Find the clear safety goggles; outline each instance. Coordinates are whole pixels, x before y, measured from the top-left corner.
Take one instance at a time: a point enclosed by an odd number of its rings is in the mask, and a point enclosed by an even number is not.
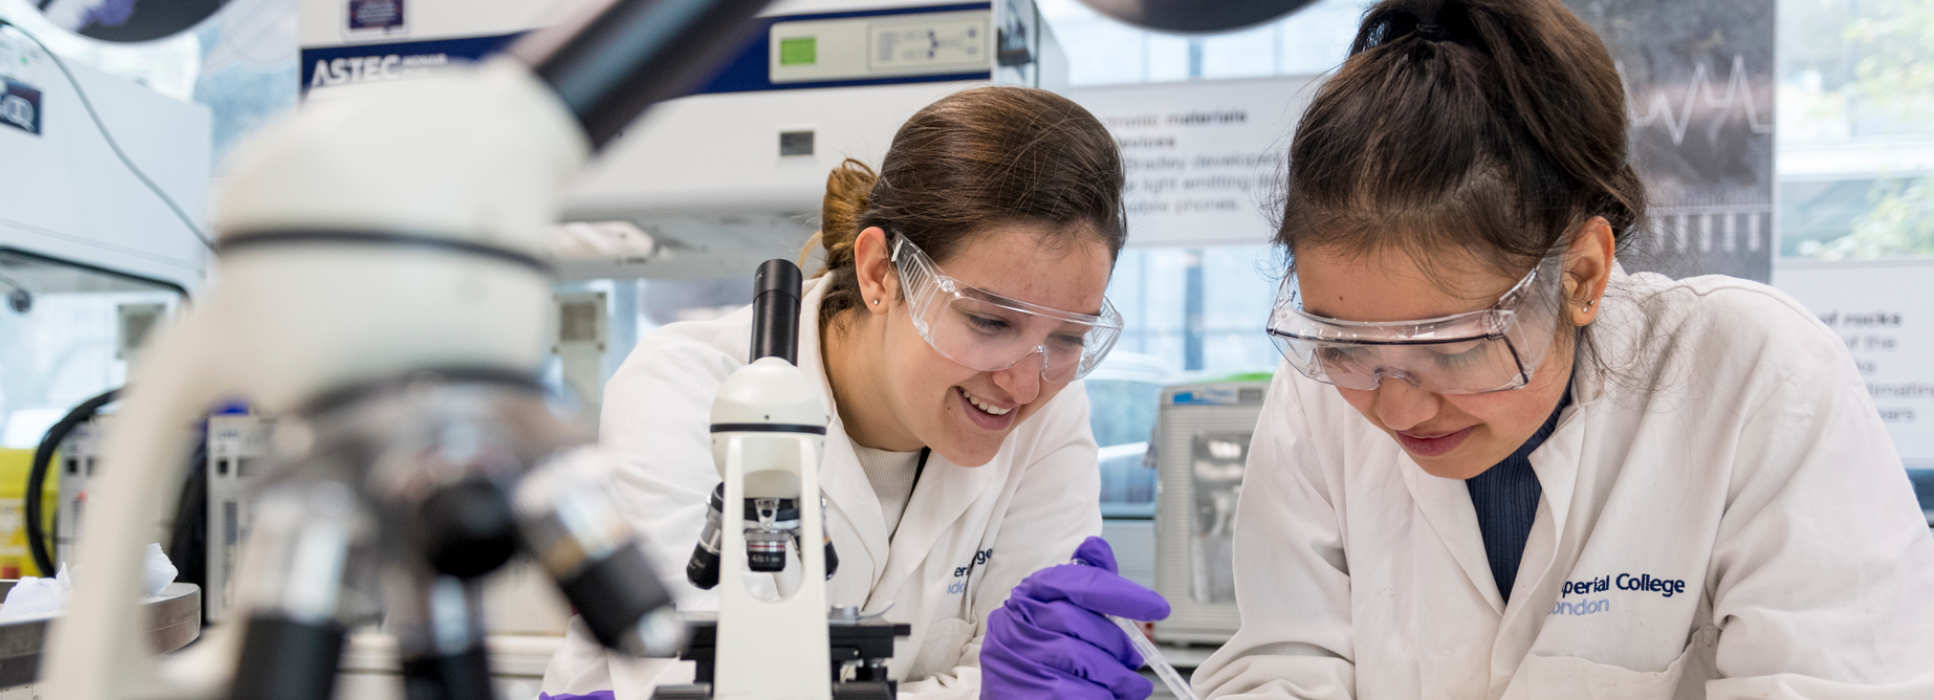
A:
[[[989,372],[1006,370],[1037,354],[1041,355],[1041,377],[1046,381],[1063,382],[1082,377],[1094,369],[1116,343],[1123,326],[1122,317],[1105,298],[1098,316],[1044,307],[961,284],[956,279],[942,273],[925,253],[904,237],[895,235],[891,258],[899,277],[914,327],[938,353],[970,369]]]
[[[1506,292],[1490,308],[1429,319],[1393,322],[1361,322],[1332,319],[1309,313],[1302,308],[1297,278],[1292,268],[1278,295],[1266,330],[1289,363],[1311,379],[1348,389],[1373,390],[1388,376],[1403,379],[1425,391],[1442,394],[1467,394],[1516,389],[1526,385],[1555,340],[1556,307],[1553,298],[1561,276],[1562,256],[1549,256]]]

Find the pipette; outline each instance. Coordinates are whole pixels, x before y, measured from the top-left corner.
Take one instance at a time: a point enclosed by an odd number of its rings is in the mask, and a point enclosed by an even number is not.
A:
[[[1138,623],[1116,615],[1103,615],[1125,633],[1135,651],[1143,658],[1144,662],[1168,688],[1173,696],[1178,700],[1198,700],[1189,685],[1150,639],[1141,630]],[[1093,566],[1093,564],[1075,556],[1070,563],[1085,566]]]
[[[1113,622],[1126,633],[1132,646],[1142,657],[1145,663],[1164,683],[1177,700],[1198,700],[1189,685],[1149,638],[1144,635],[1137,623],[1118,616],[1106,615],[1108,619]]]

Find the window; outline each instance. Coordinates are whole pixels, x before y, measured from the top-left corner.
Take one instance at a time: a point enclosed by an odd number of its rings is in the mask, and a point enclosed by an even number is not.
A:
[[[1830,260],[1878,259],[1934,256],[1934,127],[1926,117],[1934,106],[1934,44],[1925,39],[1934,29],[1934,6],[1917,0],[1780,0],[1779,7],[1778,131],[1781,255]]]
[[[1934,373],[1923,359],[1934,354],[1934,241],[1934,121],[1934,44],[1926,39],[1934,29],[1934,6],[1920,0],[1779,0],[1777,165],[1780,254],[1774,279],[1845,336],[1907,467],[1930,523],[1934,525]],[[1892,317],[1892,327],[1855,329],[1839,322],[1851,313]]]
[[[1164,385],[1274,370],[1281,358],[1262,331],[1286,262],[1268,242],[1273,234],[1266,221],[1258,217],[1255,230],[1238,234],[1253,244],[1194,247],[1131,247],[1120,254],[1109,295],[1124,317],[1127,329],[1109,359],[1086,380],[1092,411],[1091,424],[1101,451],[1103,514],[1111,518],[1150,518],[1155,513],[1156,471],[1147,454]],[[1081,86],[1316,74],[1332,69],[1345,56],[1358,16],[1367,3],[1357,0],[1321,0],[1288,17],[1232,33],[1207,36],[1169,35],[1145,31],[1100,15],[1075,0],[1040,0],[1039,4],[1070,60],[1070,85]],[[1258,143],[1253,150],[1266,151],[1272,144]]]
[[[0,246],[0,295],[9,301],[0,307],[0,358],[0,449],[34,450],[46,430],[78,403],[124,382],[129,363],[156,318],[172,312],[184,297],[183,291],[167,283],[142,278]]]

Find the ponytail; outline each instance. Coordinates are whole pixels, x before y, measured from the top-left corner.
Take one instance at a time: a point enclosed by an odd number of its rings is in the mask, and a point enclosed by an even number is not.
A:
[[[815,247],[823,247],[824,259],[821,267],[811,277],[823,277],[829,270],[850,268],[854,263],[853,245],[861,229],[859,221],[869,202],[872,190],[878,179],[874,171],[859,160],[848,158],[829,173],[822,202],[820,230],[813,235],[802,248],[798,262],[804,268]]]

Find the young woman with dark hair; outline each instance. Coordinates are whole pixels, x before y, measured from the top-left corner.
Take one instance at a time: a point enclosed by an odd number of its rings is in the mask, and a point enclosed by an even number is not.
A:
[[[1646,195],[1627,154],[1627,102],[1611,57],[1596,35],[1557,0],[1386,0],[1368,10],[1347,61],[1320,89],[1295,132],[1279,240],[1292,261],[1267,329],[1285,355],[1254,435],[1235,531],[1236,594],[1243,621],[1235,637],[1195,673],[1195,687],[1216,698],[1934,698],[1934,544],[1886,431],[1844,344],[1798,303],[1766,285],[1713,275],[1680,280],[1622,270],[1617,253],[1643,233]]]

